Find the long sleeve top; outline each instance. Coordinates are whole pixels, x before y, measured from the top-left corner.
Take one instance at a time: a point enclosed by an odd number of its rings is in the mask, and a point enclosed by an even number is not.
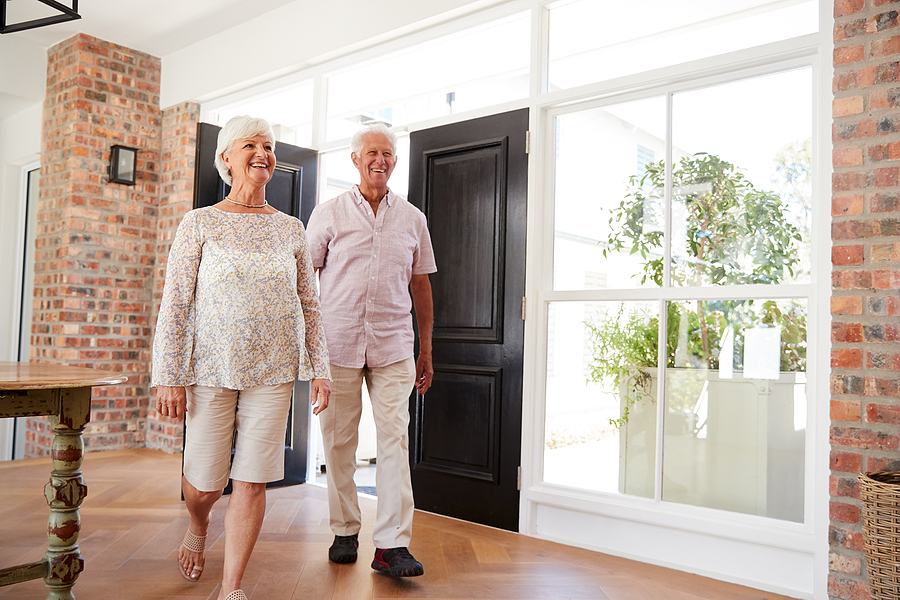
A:
[[[297,218],[281,213],[271,214],[228,213],[212,206],[187,212],[179,227],[169,253],[165,283],[153,348],[152,385],[180,387],[192,385],[238,389],[288,382],[295,379],[330,378],[330,366],[324,329],[304,227]]]

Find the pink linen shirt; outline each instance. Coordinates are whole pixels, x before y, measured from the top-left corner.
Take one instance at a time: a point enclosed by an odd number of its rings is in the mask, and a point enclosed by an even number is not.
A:
[[[386,366],[413,356],[414,344],[409,286],[412,276],[437,272],[433,250],[425,216],[421,211],[390,191],[380,202],[376,216],[355,185],[351,190],[314,208],[308,224],[307,235],[313,268],[319,269],[321,310],[331,362],[337,366],[353,368]]]

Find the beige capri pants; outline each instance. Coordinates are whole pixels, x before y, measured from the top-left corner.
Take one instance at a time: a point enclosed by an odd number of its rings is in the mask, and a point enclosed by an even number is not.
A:
[[[231,479],[251,483],[266,483],[282,479],[284,475],[284,455],[286,423],[292,397],[293,381],[274,385],[262,385],[242,390],[215,387],[191,386],[186,388],[187,409],[183,471],[186,480],[199,491],[210,492],[224,489],[229,479],[229,462]],[[231,462],[232,440],[234,440],[234,458]]]

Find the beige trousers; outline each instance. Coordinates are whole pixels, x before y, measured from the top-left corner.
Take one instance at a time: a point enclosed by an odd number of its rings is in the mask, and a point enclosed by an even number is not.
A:
[[[372,406],[377,438],[376,473],[377,506],[373,537],[376,548],[408,547],[410,541],[414,508],[408,457],[409,396],[415,380],[415,360],[411,358],[383,367],[346,368],[331,364],[332,390],[329,407],[319,415],[323,437],[331,528],[335,535],[352,535],[360,532],[361,516],[354,478],[359,424],[362,410],[361,387],[365,380]]]

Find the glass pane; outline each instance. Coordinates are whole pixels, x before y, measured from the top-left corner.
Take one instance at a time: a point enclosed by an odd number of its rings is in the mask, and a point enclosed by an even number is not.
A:
[[[805,443],[807,404],[806,387],[807,307],[806,300],[785,300],[703,301],[668,304],[668,328],[662,500],[798,522],[803,522]]]
[[[818,28],[818,5],[817,1],[723,0],[638,0],[617,3],[583,0],[555,7],[550,12],[550,56],[549,75],[551,90],[573,87],[749,48],[816,32]]]
[[[544,466],[544,482],[595,491],[653,497],[656,448],[656,383],[650,380],[648,367],[657,361],[657,302],[554,302],[549,307]],[[621,426],[627,420],[628,428]]]
[[[312,79],[288,88],[280,90],[276,93],[247,100],[219,110],[214,123],[222,127],[233,116],[244,115],[266,119],[275,128],[276,140],[303,147],[310,147],[312,143],[313,85]]]
[[[320,155],[319,190],[319,203],[327,201],[350,189],[359,182],[359,173],[352,162],[350,148],[345,148]],[[409,136],[403,133],[398,135],[397,144],[397,155],[398,161],[389,181],[389,188],[396,194],[406,199],[408,195],[409,163]]]
[[[631,250],[637,238],[661,246],[663,230],[660,195],[652,191],[645,194],[647,202],[639,205],[635,191],[648,168],[665,155],[665,98],[656,97],[561,116],[556,119],[556,151],[554,205],[554,288],[560,290],[640,287],[661,285],[662,258],[658,251],[653,250],[645,256]]]
[[[673,285],[771,284],[809,281],[810,257],[809,237],[811,197],[810,179],[811,99],[811,69],[801,69],[673,95],[673,144],[674,152],[672,229]],[[656,163],[654,174],[643,188],[654,191],[663,185],[662,163]]]
[[[349,137],[364,124],[378,122],[393,125],[407,124],[479,108],[526,97],[529,91],[530,17],[525,13],[520,15],[412,47],[399,53],[329,77],[327,137],[329,141]]]

